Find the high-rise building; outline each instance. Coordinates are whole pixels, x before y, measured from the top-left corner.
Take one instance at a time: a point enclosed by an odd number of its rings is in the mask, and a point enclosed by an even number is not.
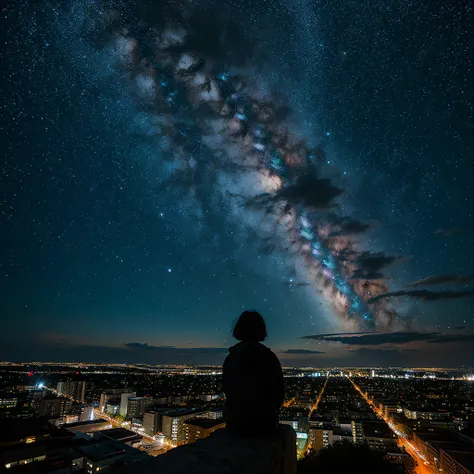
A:
[[[114,397],[121,396],[122,393],[133,393],[133,389],[127,387],[123,388],[118,388],[108,389],[103,392],[100,396],[99,411],[104,412],[108,401],[109,399]]]
[[[163,431],[163,417],[166,413],[171,411],[175,411],[175,409],[169,406],[161,406],[154,404],[152,408],[146,409],[144,414],[143,421],[143,427],[146,434],[153,436],[158,433]]]
[[[129,397],[127,407],[127,419],[137,418],[141,418],[147,408],[154,404],[153,398],[149,397]]]
[[[78,422],[88,421],[93,419],[93,409],[92,405],[88,405],[80,403],[76,404],[73,404],[68,411],[67,416],[67,423]]]
[[[82,422],[86,421],[89,421],[94,419],[94,414],[93,407],[90,405],[86,406],[85,406],[80,416],[80,420],[78,420]]]
[[[360,420],[352,420],[351,424],[352,426],[352,430],[353,442],[356,444],[362,444],[364,441],[364,435],[362,423]]]
[[[13,395],[9,395],[5,394],[5,395],[0,394],[0,409],[9,409],[14,408],[18,405],[18,400],[17,396]]]
[[[0,418],[7,418],[12,417],[15,411],[18,404],[18,397],[15,395],[4,393],[5,394],[0,393]]]
[[[57,385],[57,390],[58,394],[67,396],[77,401],[83,402],[85,399],[85,381],[77,381],[69,380],[67,381],[60,381]]]
[[[149,410],[144,413],[143,420],[143,426],[145,434],[152,436],[156,435],[157,432],[161,431],[161,414],[159,411]]]
[[[222,419],[218,420],[205,418],[207,419],[191,419],[184,423],[185,433],[185,440],[186,444],[189,444],[201,439],[208,437],[211,433],[217,430],[225,427],[225,423]]]
[[[72,402],[70,399],[63,397],[57,397],[52,396],[48,397],[45,397],[40,401],[38,410],[39,416],[42,416],[50,418],[64,418],[68,410],[71,408]]]
[[[430,421],[436,420],[440,421],[445,420],[449,420],[450,416],[451,416],[449,412],[445,410],[432,410],[418,409],[403,407],[403,413],[406,418],[413,420],[432,420]]]
[[[135,392],[125,392],[121,394],[120,399],[120,415],[125,416],[127,416],[128,406],[128,402],[129,398],[137,396]]]
[[[333,439],[333,430],[324,428],[315,428],[311,427],[309,431],[309,435],[310,443],[312,447],[316,452],[332,444],[334,440]]]
[[[106,392],[102,392],[100,396],[99,407],[100,412],[104,413],[105,409],[109,396],[110,395]]]
[[[186,440],[185,422],[193,418],[207,418],[208,412],[205,410],[187,409],[183,408],[183,409],[172,410],[163,414],[162,425],[162,433],[176,443],[184,443]]]

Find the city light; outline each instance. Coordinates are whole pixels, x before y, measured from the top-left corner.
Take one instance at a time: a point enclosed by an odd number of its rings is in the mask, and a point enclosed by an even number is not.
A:
[[[416,474],[427,474],[440,469],[448,455],[441,456],[439,451],[434,454],[423,444],[421,427],[431,433],[438,433],[438,425],[460,434],[468,424],[469,412],[456,412],[456,405],[450,406],[450,400],[458,398],[470,403],[465,396],[471,391],[468,385],[474,378],[472,373],[459,370],[427,369],[342,368],[284,367],[284,373],[287,397],[281,410],[281,422],[292,427],[296,434],[298,459],[346,438],[357,444],[364,442],[375,449],[388,449],[391,441],[399,451],[393,456],[410,457],[416,460]],[[139,437],[140,441],[130,442],[133,447],[153,456],[161,455],[186,443],[183,425],[176,414],[168,429],[164,425],[150,430],[150,422],[145,420],[145,409],[128,418],[121,416],[121,393],[132,394],[126,387],[136,386],[136,390],[153,390],[154,382],[165,382],[167,389],[180,395],[159,394],[157,399],[149,397],[159,410],[185,412],[200,409],[204,406],[222,406],[221,377],[222,367],[165,366],[110,364],[37,364],[26,364],[22,372],[19,365],[2,365],[8,370],[25,375],[35,366],[34,373],[42,378],[34,384],[23,388],[31,391],[32,396],[51,400],[50,405],[44,404],[42,410],[53,410],[56,405],[58,419],[54,422],[66,429],[77,424],[97,423],[102,432],[116,427]],[[110,396],[96,388],[106,383],[105,378],[109,373],[120,377],[125,387],[111,388]],[[367,431],[374,419],[382,431],[371,442]],[[0,400],[4,407],[17,407],[17,398]],[[35,445],[36,437],[25,435],[25,443]],[[193,405],[197,400],[194,386],[200,387],[199,404]],[[212,420],[222,418],[222,407]],[[384,434],[383,422],[391,435]],[[88,379],[94,382],[85,391]],[[148,398],[130,396],[127,400]],[[205,416],[211,416],[206,407]],[[77,380],[79,373],[83,381]]]

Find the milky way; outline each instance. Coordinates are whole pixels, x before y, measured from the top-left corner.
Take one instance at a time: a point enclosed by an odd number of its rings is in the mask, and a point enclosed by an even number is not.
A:
[[[290,108],[283,98],[276,98],[263,73],[256,74],[253,65],[241,64],[230,43],[245,42],[245,35],[225,20],[209,35],[208,20],[202,24],[198,7],[172,4],[158,8],[140,7],[132,13],[129,9],[104,9],[93,28],[103,51],[110,55],[113,66],[126,78],[148,128],[147,134],[160,138],[157,159],[161,164],[162,185],[176,188],[176,196],[199,221],[199,226],[206,225],[207,216],[218,208],[226,213],[226,219],[256,234],[267,246],[267,251],[283,253],[295,267],[294,279],[307,281],[330,304],[335,317],[350,324],[391,327],[395,311],[384,301],[379,303],[376,295],[390,291],[380,270],[395,259],[363,248],[354,242],[354,235],[362,234],[369,226],[341,213],[338,199],[345,193],[339,179],[327,177],[327,160],[324,148],[324,136],[307,137],[289,122]],[[89,11],[87,20],[90,24],[95,19]],[[369,308],[367,301],[370,297],[376,303]],[[227,47],[231,51],[221,55]]]

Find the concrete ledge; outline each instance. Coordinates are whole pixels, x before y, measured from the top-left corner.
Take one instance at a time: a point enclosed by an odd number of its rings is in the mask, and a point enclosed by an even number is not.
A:
[[[225,429],[216,430],[210,437],[174,449],[163,455],[145,460],[119,470],[120,474],[130,473],[143,474],[290,474],[296,474],[296,434],[290,426],[280,425],[277,434],[271,438],[242,438],[231,434]],[[258,431],[258,423],[253,429]]]

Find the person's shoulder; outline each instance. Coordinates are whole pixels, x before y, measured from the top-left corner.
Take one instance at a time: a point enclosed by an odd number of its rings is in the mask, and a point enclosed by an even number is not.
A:
[[[270,350],[269,352],[270,352],[272,363],[279,367],[281,367],[281,363],[280,360],[276,354],[276,353]]]
[[[275,352],[272,351],[271,348],[268,347],[263,344],[261,344],[262,347],[266,349],[265,350],[264,352],[266,357],[270,360],[279,363],[279,359]]]
[[[224,360],[224,364],[230,360],[235,357],[235,352],[234,355],[232,349],[236,346],[231,346],[233,347],[230,347],[228,352]]]

